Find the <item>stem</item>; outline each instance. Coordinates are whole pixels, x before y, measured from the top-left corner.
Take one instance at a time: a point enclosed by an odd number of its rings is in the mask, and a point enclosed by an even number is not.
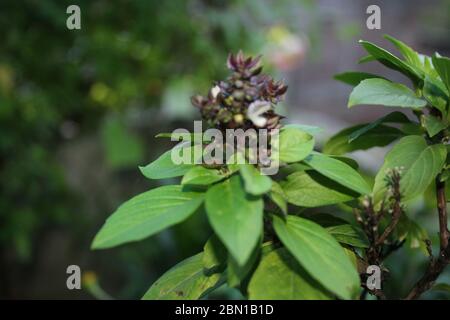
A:
[[[449,235],[449,231],[447,227],[447,211],[446,207],[447,203],[446,201],[445,186],[445,182],[440,181],[440,175],[436,179],[436,190],[437,204],[439,219],[439,226],[440,244],[440,248],[442,252],[448,247]]]
[[[411,300],[419,298],[421,294],[430,289],[433,285],[435,281],[445,268],[450,262],[450,246],[448,245],[449,241],[449,232],[447,226],[447,212],[446,205],[445,182],[440,181],[440,175],[437,176],[435,181],[436,187],[436,196],[439,221],[439,226],[440,246],[439,257],[436,259],[431,257],[429,264],[425,273],[419,281],[415,285],[405,299],[407,300]]]

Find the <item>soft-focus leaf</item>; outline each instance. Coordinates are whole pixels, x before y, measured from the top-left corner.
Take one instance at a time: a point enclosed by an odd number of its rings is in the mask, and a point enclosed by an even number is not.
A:
[[[311,153],[313,149],[314,145],[314,140],[313,136],[307,133],[296,128],[288,128],[281,131],[279,135],[279,148],[278,153],[275,152],[274,156],[279,156],[280,161],[287,162],[287,163],[301,161]]]
[[[393,37],[388,35],[384,35],[384,38],[390,41],[398,49],[405,59],[409,64],[418,68],[422,68],[422,63],[419,54],[410,47],[403,42]]]
[[[438,73],[443,82],[446,86],[448,91],[450,92],[450,59],[447,57],[443,57],[436,55],[432,57],[433,66]]]
[[[352,86],[356,86],[357,85],[362,81],[367,79],[376,78],[380,78],[385,79],[382,77],[374,74],[363,72],[358,72],[356,71],[352,72],[346,72],[334,75],[334,79],[343,82]]]
[[[272,184],[272,180],[266,175],[262,175],[260,171],[250,164],[241,164],[240,167],[240,172],[244,182],[245,191],[251,194],[256,195],[260,195],[268,192],[271,188]]]
[[[367,41],[360,40],[359,42],[366,50],[371,56],[387,67],[400,72],[405,75],[413,81],[413,83],[418,84],[421,80],[421,76],[415,68],[411,67],[411,65],[403,61],[391,53],[384,49],[374,44]]]
[[[324,300],[332,299],[333,297],[320,283],[313,279],[286,249],[280,248],[269,253],[263,256],[261,262],[251,278],[248,289],[249,295],[249,299],[254,300]]]
[[[436,81],[434,81],[428,76],[426,76],[422,92],[424,97],[429,103],[431,105],[439,110],[444,117],[447,113],[447,104],[449,99],[445,91],[440,86],[436,85]]]
[[[202,166],[198,165],[190,169],[184,176],[181,183],[184,185],[209,185],[220,180],[225,179],[226,175],[221,173],[219,170],[213,169],[208,169]]]
[[[447,127],[447,124],[440,119],[434,116],[430,115],[422,115],[421,119],[424,127],[425,127],[430,137],[434,136]]]
[[[190,144],[182,144],[184,145],[179,145],[161,155],[160,157],[151,163],[144,167],[140,167],[142,174],[146,177],[150,179],[162,179],[175,177],[184,175],[192,168],[194,167],[194,157],[198,151],[201,157],[201,146],[197,145],[191,147]],[[177,152],[182,155],[188,155],[186,159],[190,158],[190,164],[186,163],[176,164],[172,161],[172,152]]]
[[[221,284],[221,274],[218,273],[207,275],[204,270],[202,261],[203,253],[200,253],[181,262],[173,267],[161,276],[149,289],[142,298],[144,300],[197,300],[216,288]]]
[[[232,287],[236,287],[242,285],[245,279],[254,268],[255,264],[259,257],[260,253],[260,246],[258,246],[252,253],[250,257],[244,265],[240,265],[233,257],[234,256],[229,255],[228,259],[227,270],[227,282],[228,286]]]
[[[348,108],[358,105],[382,105],[390,107],[422,108],[426,106],[427,102],[424,100],[417,97],[414,92],[407,87],[401,84],[392,82],[382,79],[368,79],[362,81],[359,85],[355,87],[350,95],[348,103]]]
[[[244,265],[249,258],[260,237],[262,229],[263,207],[263,202],[261,198],[246,194],[240,176],[234,176],[229,179],[213,186],[207,191],[205,204],[208,217],[211,225],[218,237],[240,265]]]
[[[205,245],[202,259],[204,268],[209,272],[207,273],[218,271],[216,270],[220,269],[225,266],[227,258],[227,251],[226,249],[214,233],[208,240]]]
[[[428,145],[423,137],[413,135],[402,138],[387,154],[383,165],[380,169],[375,179],[375,183],[373,191],[374,202],[377,204],[382,200],[386,192],[386,185],[385,178],[388,169],[401,168],[402,170],[400,184],[403,201],[409,200],[423,193],[431,182],[443,167],[447,154],[445,146],[440,144],[434,145]]]
[[[367,183],[358,172],[344,162],[338,160],[323,154],[318,153],[314,152],[305,159],[304,162],[323,175],[339,183],[344,186],[361,194],[369,194],[371,190]]]
[[[339,132],[327,141],[323,148],[323,152],[329,154],[338,155],[360,150],[366,150],[375,147],[382,147],[387,145],[404,135],[402,131],[396,128],[390,127],[383,125],[379,125],[349,142],[350,137],[353,133],[366,127],[366,125],[358,125],[343,130]]]
[[[283,130],[292,128],[300,130],[307,133],[311,135],[314,135],[319,133],[323,131],[323,129],[319,127],[315,126],[299,124],[286,124],[280,129]]]
[[[427,247],[425,242],[429,237],[426,230],[408,217],[405,213],[400,218],[396,228],[395,233],[397,237],[400,241],[406,240],[406,246],[412,249],[420,249],[426,255],[428,255]]]
[[[287,177],[287,181],[281,182],[281,186],[288,202],[298,206],[309,207],[316,207],[340,203],[346,202],[358,197],[358,193],[357,193],[314,171],[302,171],[291,174]]]
[[[313,214],[307,217],[317,223],[326,229],[338,242],[356,247],[364,248],[368,246],[368,241],[365,235],[362,230],[358,227],[352,225],[348,222],[343,219],[327,214]]]
[[[285,220],[277,216],[273,216],[273,222],[276,233],[282,242],[301,265],[312,277],[318,281],[326,288],[344,299],[352,299],[358,291],[360,283],[359,276],[354,266],[342,248],[334,238],[323,228],[319,225],[309,220],[295,216],[287,216]]]
[[[450,293],[450,284],[444,283],[437,283],[439,284],[435,284],[432,288],[433,291],[443,291],[447,293]]]
[[[281,186],[277,182],[273,181],[272,180],[272,185],[271,190],[269,194],[270,199],[279,207],[284,214],[287,214],[287,203],[286,196]]]
[[[198,192],[188,191],[184,191],[181,186],[164,186],[143,193],[122,204],[107,220],[93,241],[92,248],[97,249],[107,248],[119,245],[127,242],[140,240],[156,233],[170,226],[178,223],[184,220],[196,211],[203,201],[203,194]]]
[[[352,142],[361,136],[372,130],[378,126],[383,123],[409,123],[411,122],[408,118],[407,116],[400,112],[396,111],[391,113],[390,113],[378,119],[373,122],[363,126],[363,127],[359,129],[352,132],[349,136],[349,142]]]

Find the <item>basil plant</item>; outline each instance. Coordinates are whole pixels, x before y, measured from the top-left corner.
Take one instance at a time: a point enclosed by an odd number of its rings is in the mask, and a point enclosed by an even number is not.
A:
[[[376,61],[407,76],[412,82],[412,89],[377,75],[359,72],[346,72],[335,77],[355,87],[349,97],[349,107],[371,104],[412,109],[416,122],[400,112],[393,112],[369,124],[357,125],[339,132],[324,145],[321,152],[315,151],[315,134],[321,129],[307,125],[284,125],[275,108],[287,91],[287,85],[263,73],[259,58],[246,57],[241,53],[228,55],[227,66],[231,74],[225,80],[215,82],[206,96],[194,96],[191,102],[199,111],[204,125],[209,128],[204,132],[177,134],[180,143],[140,170],[147,179],[179,178],[179,184],[161,186],[138,195],[121,205],[107,220],[93,241],[92,249],[103,249],[146,238],[186,219],[193,214],[206,214],[213,233],[199,253],[175,265],[150,286],[142,299],[202,299],[221,286],[235,287],[247,299],[360,299],[371,295],[381,299],[388,298],[382,289],[389,272],[383,262],[388,255],[405,244],[420,247],[430,255],[430,263],[423,277],[416,282],[406,298],[414,299],[430,288],[448,263],[450,255],[446,217],[447,135],[450,76],[450,60],[437,54],[432,57],[418,54],[400,41],[387,37],[399,49],[402,59],[369,42],[360,42],[369,53],[361,62]],[[437,219],[440,229],[440,250],[436,257],[432,255],[432,245],[425,231],[407,215],[408,202],[422,194],[435,183]],[[360,173],[358,163],[345,154],[388,144],[397,141],[389,153],[374,180]],[[237,130],[262,134],[249,134],[244,144],[229,154],[211,157],[211,150],[230,150],[230,140],[219,139],[217,133],[227,136]],[[275,163],[280,168],[269,174],[263,173]],[[174,154],[182,154],[185,161],[174,161]],[[207,135],[209,129],[214,129],[215,135]],[[160,137],[175,136],[160,133]]]

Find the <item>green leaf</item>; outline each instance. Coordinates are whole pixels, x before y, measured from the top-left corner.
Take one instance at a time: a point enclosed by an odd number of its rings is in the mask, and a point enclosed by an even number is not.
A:
[[[213,234],[206,243],[204,247],[203,257],[202,261],[204,267],[208,273],[214,273],[224,267],[226,263],[227,259],[227,251],[226,249],[215,234]]]
[[[291,128],[300,130],[307,133],[311,135],[314,135],[323,131],[323,129],[319,127],[315,126],[299,124],[286,124],[281,128],[281,132],[282,131],[286,129],[290,129]]]
[[[358,197],[357,193],[314,171],[302,171],[291,174],[287,177],[287,181],[281,182],[281,186],[288,202],[303,207],[316,207],[340,203],[346,202]]]
[[[406,246],[412,249],[419,249],[426,255],[428,255],[428,250],[426,245],[425,240],[429,239],[428,233],[425,229],[409,218],[406,214],[402,214],[395,230],[395,233],[398,239],[401,241],[406,239]]]
[[[366,50],[371,56],[384,65],[389,68],[400,72],[405,75],[409,78],[416,84],[420,83],[421,79],[421,76],[416,69],[406,62],[403,61],[388,51],[374,44],[367,41],[360,40],[359,42]]]
[[[365,248],[369,247],[367,239],[362,231],[358,228],[350,224],[344,224],[340,225],[332,226],[326,228],[327,231],[340,243],[346,244],[355,247],[361,248]]]
[[[339,183],[344,186],[361,194],[369,194],[371,190],[368,184],[361,176],[358,172],[344,162],[338,160],[320,153],[314,152],[305,159],[304,162],[323,175]]]
[[[249,258],[252,252],[259,240],[262,229],[263,207],[263,202],[261,198],[246,194],[240,176],[234,176],[229,179],[213,186],[207,191],[205,204],[208,217],[211,225],[217,235],[228,250],[240,265],[244,265]]]
[[[434,136],[444,129],[447,128],[447,124],[445,123],[440,119],[434,116],[430,115],[423,115],[422,114],[421,119],[423,125],[426,129],[430,137]]]
[[[228,286],[232,287],[236,287],[241,286],[246,282],[246,278],[254,268],[255,264],[259,257],[260,253],[259,243],[257,248],[254,249],[250,257],[244,265],[240,265],[231,255],[228,257],[227,278],[227,282]]]
[[[166,152],[157,159],[151,163],[144,167],[140,167],[142,174],[146,177],[150,179],[162,179],[175,177],[184,175],[192,168],[194,167],[194,160],[193,156],[195,156],[197,151],[201,157],[201,146],[198,145],[192,146],[185,144],[181,146],[179,145],[174,147],[173,149]],[[175,164],[172,160],[172,152],[179,152],[183,155],[188,155],[190,156],[185,158],[190,158],[192,164]]]
[[[107,220],[94,239],[92,246],[93,249],[100,249],[112,247],[128,242],[140,240],[156,233],[170,226],[181,222],[195,212],[201,204],[203,200],[203,194],[198,192],[188,191],[184,191],[181,186],[172,185],[157,188],[143,193],[122,204]]]
[[[306,157],[312,152],[314,145],[314,140],[313,136],[305,132],[295,128],[288,128],[281,131],[279,135],[279,150],[274,152],[274,156],[279,156],[280,161],[286,162],[288,163],[293,162],[297,162],[302,160]]]
[[[355,247],[364,248],[368,247],[368,241],[365,235],[361,229],[357,227],[352,225],[348,222],[343,219],[327,214],[312,214],[307,217],[311,220],[317,223],[326,229],[337,241],[341,243],[350,245]]]
[[[387,154],[383,165],[380,169],[375,179],[375,183],[373,191],[374,202],[377,204],[381,201],[386,193],[386,184],[385,179],[387,170],[402,167],[400,186],[403,201],[409,200],[423,193],[431,182],[441,170],[445,161],[447,152],[445,146],[440,144],[434,145],[428,145],[423,137],[414,135],[410,135],[401,139]]]
[[[294,216],[287,216],[285,220],[277,216],[273,216],[273,222],[276,233],[282,242],[307,272],[327,289],[344,299],[352,299],[358,291],[360,285],[359,274],[341,246],[338,243],[326,230],[319,225],[309,220]]]
[[[443,57],[436,55],[435,54],[432,58],[433,65],[443,82],[446,86],[448,91],[450,92],[450,59],[447,57]]]
[[[424,100],[419,98],[407,87],[401,84],[392,82],[382,79],[368,79],[362,81],[359,85],[355,87],[350,95],[348,103],[349,108],[356,105],[382,105],[390,107],[421,108],[426,106],[427,102]]]
[[[245,191],[253,195],[260,195],[269,192],[271,188],[272,180],[268,176],[260,174],[260,171],[250,164],[244,164],[240,166],[240,172],[242,177],[244,181]]]
[[[437,84],[437,81],[426,75],[422,92],[424,97],[431,105],[439,110],[444,117],[447,113],[447,102],[449,99],[445,91],[445,87],[442,87],[443,83]]]
[[[351,158],[343,156],[337,155],[328,155],[332,158],[340,161],[343,162],[351,167],[356,170],[358,170],[359,166],[358,162]]]
[[[190,300],[199,299],[218,287],[221,283],[221,274],[217,273],[216,274],[208,275],[204,272],[202,260],[203,256],[202,252],[177,264],[161,276],[149,289],[142,298],[144,300]]]
[[[379,125],[363,134],[357,138],[349,142],[351,135],[359,130],[363,129],[367,125],[357,125],[343,130],[339,132],[327,141],[323,148],[323,153],[338,155],[360,150],[366,150],[375,147],[382,147],[387,145],[399,138],[404,136],[403,132],[396,128],[390,127],[383,125]]]
[[[334,75],[334,79],[343,82],[352,86],[356,86],[357,85],[362,81],[368,79],[377,78],[386,79],[382,77],[374,74],[363,72],[351,71],[353,72],[346,72]]]
[[[410,47],[403,42],[393,37],[388,35],[384,35],[384,38],[390,41],[400,52],[408,63],[413,66],[420,68],[422,68],[422,63],[419,54]]]
[[[331,294],[319,283],[310,276],[304,269],[286,249],[281,248],[264,255],[259,265],[251,278],[248,289],[249,295],[249,299],[254,300],[327,300],[333,298]]]
[[[359,137],[363,135],[377,127],[381,124],[384,123],[409,123],[411,122],[406,115],[405,115],[401,112],[395,111],[384,116],[369,124],[365,125],[361,128],[352,132],[349,136],[349,142],[353,142],[355,140]]]
[[[448,293],[450,293],[450,284],[442,283],[438,283],[433,286],[431,290],[436,291],[442,291]]]
[[[279,207],[284,214],[287,214],[287,203],[286,196],[281,186],[277,182],[273,181],[272,180],[272,185],[271,190],[269,194],[270,199]]]
[[[225,178],[227,176],[218,170],[214,169],[208,169],[200,165],[197,165],[189,170],[184,176],[181,183],[184,185],[209,185]]]

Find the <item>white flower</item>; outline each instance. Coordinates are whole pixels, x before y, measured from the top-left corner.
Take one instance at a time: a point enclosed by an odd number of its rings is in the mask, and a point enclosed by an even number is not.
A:
[[[211,94],[214,99],[216,99],[221,90],[219,86],[217,85],[215,86],[211,89]]]
[[[262,117],[263,114],[271,109],[271,105],[270,102],[258,100],[250,104],[247,111],[247,118],[251,120],[256,127],[263,127],[267,124],[267,120],[263,115]]]

